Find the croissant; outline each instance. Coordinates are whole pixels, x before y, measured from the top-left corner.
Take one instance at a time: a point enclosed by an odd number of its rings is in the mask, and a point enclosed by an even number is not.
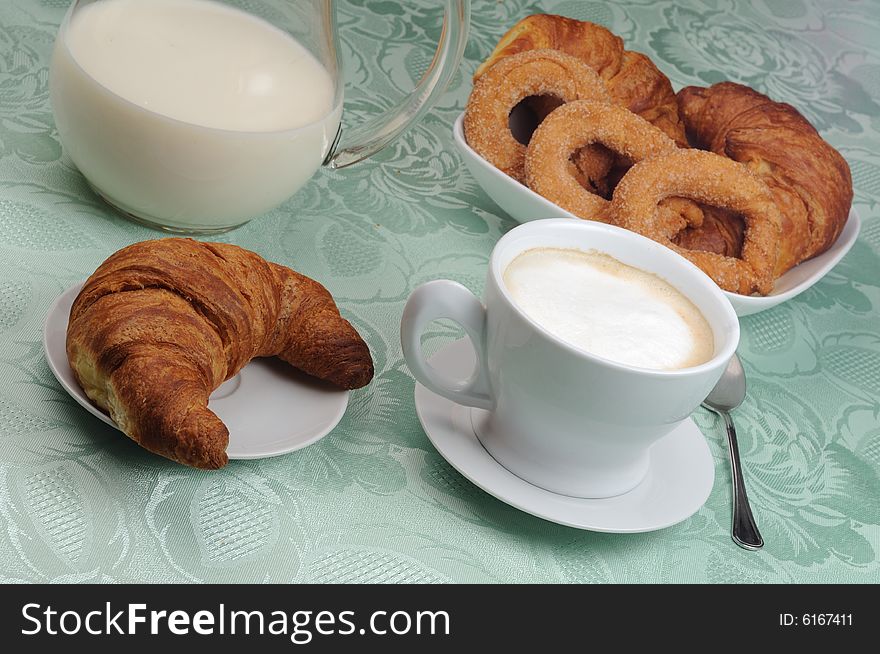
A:
[[[737,258],[741,257],[742,248],[745,234],[745,224],[741,215],[728,210],[707,205],[698,205],[702,215],[702,219],[699,223],[692,221],[672,239],[675,244],[685,249],[692,250],[711,252],[725,256]]]
[[[67,358],[78,382],[95,404],[107,411],[123,432],[147,450],[189,466],[213,470],[227,464],[228,429],[208,407],[209,394],[225,380],[234,376],[254,357],[276,356],[305,372],[346,389],[362,387],[372,379],[373,365],[368,347],[348,321],[342,318],[329,292],[316,281],[234,245],[170,238],[136,243],[113,254],[89,277],[73,304],[67,334]]]
[[[677,94],[680,111],[693,144],[743,163],[760,176],[770,188],[782,216],[778,263],[774,272],[777,277],[794,266],[827,250],[835,241],[845,225],[853,198],[851,173],[846,161],[793,106],[773,100],[745,86],[725,81],[707,88],[686,87]],[[735,222],[740,218],[726,214],[717,214],[717,220],[708,221],[688,235],[690,248],[711,250],[720,245],[728,250],[737,246],[733,236],[741,229]],[[733,252],[721,253],[736,256]]]

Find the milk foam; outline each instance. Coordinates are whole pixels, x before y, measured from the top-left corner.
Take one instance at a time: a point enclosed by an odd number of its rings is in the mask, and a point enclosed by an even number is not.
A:
[[[522,311],[544,328],[569,344],[593,354],[622,364],[651,369],[676,369],[698,365],[710,359],[714,351],[714,338],[711,328],[697,307],[669,283],[657,276],[627,265],[604,253],[560,248],[535,248],[522,253],[509,264],[503,275],[504,284]]]

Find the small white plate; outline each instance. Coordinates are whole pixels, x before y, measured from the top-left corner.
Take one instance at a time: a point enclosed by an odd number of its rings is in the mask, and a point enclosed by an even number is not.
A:
[[[277,358],[253,359],[233,378],[225,382],[210,395],[209,406],[226,425],[229,431],[227,454],[230,459],[250,459],[270,457],[288,453],[312,444],[327,434],[339,423],[347,407],[349,393],[300,372]],[[43,347],[49,367],[61,385],[82,407],[107,424],[117,427],[111,418],[91,402],[75,380],[66,355],[66,335],[71,306],[83,285],[77,284],[60,295],[51,306],[43,325]]]
[[[462,125],[463,113],[456,121],[454,127],[454,139],[466,165],[477,182],[491,199],[513,218],[522,223],[539,219],[565,217],[578,219],[577,217],[506,175],[484,159],[467,144],[464,138]],[[776,280],[772,294],[765,296],[748,296],[725,292],[737,314],[741,317],[769,309],[798,295],[816,283],[842,259],[854,244],[860,230],[860,218],[853,207],[841,234],[831,248],[822,254],[795,267]]]
[[[602,499],[582,499],[556,494],[528,483],[507,470],[484,449],[474,433],[472,418],[479,419],[481,410],[464,407],[431,392],[421,385],[416,383],[415,402],[418,416],[427,435],[440,454],[465,477],[481,489],[513,507],[549,521],[581,529],[614,533],[633,533],[657,530],[673,525],[691,516],[706,502],[714,482],[714,461],[704,437],[690,418],[651,448],[649,470],[646,477],[635,489],[619,496]],[[430,359],[431,364],[441,372],[454,376],[464,377],[474,369],[475,359],[472,348],[465,339],[445,346]]]

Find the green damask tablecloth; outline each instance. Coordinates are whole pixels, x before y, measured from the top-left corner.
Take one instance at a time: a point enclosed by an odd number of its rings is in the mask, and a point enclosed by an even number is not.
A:
[[[322,280],[372,347],[378,375],[369,388],[355,392],[340,427],[319,443],[286,457],[235,463],[213,474],[187,469],[145,452],[74,404],[51,375],[40,348],[41,320],[53,298],[121,246],[160,235],[120,219],[98,201],[62,152],[48,102],[47,73],[50,45],[69,0],[5,0],[0,6],[0,580],[124,582],[220,581],[525,582],[853,582],[880,581],[880,217],[880,3],[803,0],[725,0],[578,2],[475,1],[470,42],[460,76],[420,125],[371,162],[339,172],[323,171],[279,209],[223,237]],[[706,505],[689,520],[661,532],[625,536],[583,532],[535,519],[491,498],[461,477],[434,451],[414,415],[412,379],[402,359],[397,331],[403,302],[413,288],[430,278],[453,277],[480,293],[491,245],[516,224],[483,194],[463,167],[452,144],[451,127],[470,90],[470,74],[509,25],[540,9],[598,22],[620,34],[631,48],[649,53],[677,87],[732,78],[798,106],[849,160],[864,231],[851,253],[823,281],[794,301],[742,321],[741,353],[750,379],[750,397],[736,415],[750,494],[767,546],[759,553],[743,552],[730,541],[729,471],[719,422],[701,409],[694,416],[709,442],[716,461],[716,485]],[[428,63],[439,26],[439,12],[428,4],[351,0],[338,7],[350,82],[346,122],[391,106]],[[437,328],[427,346],[434,349],[454,337],[453,329]]]

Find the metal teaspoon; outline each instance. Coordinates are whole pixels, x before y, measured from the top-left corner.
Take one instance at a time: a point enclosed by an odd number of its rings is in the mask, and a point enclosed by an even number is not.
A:
[[[740,547],[750,550],[760,549],[764,544],[751,511],[743,479],[735,428],[729,412],[740,406],[746,395],[746,382],[744,370],[735,352],[725,371],[702,405],[721,416],[726,426],[733,484],[733,513],[732,538]]]

